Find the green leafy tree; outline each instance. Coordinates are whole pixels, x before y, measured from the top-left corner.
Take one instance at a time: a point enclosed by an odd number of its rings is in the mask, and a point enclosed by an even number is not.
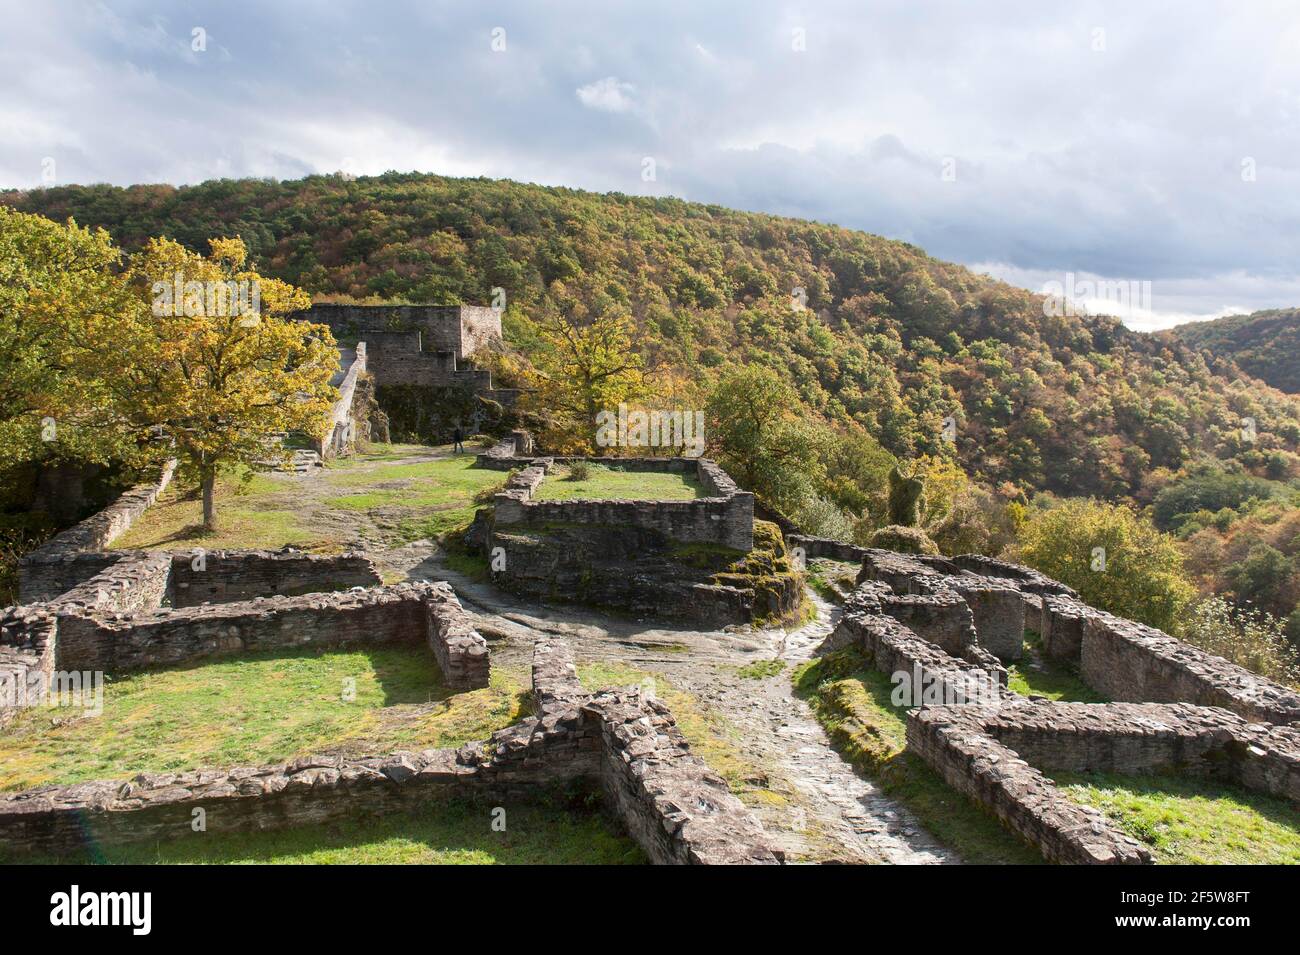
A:
[[[529,388],[522,405],[545,422],[541,437],[546,450],[559,453],[580,454],[596,452],[597,416],[602,412],[617,413],[619,404],[634,401],[645,390],[644,363],[632,344],[632,325],[628,316],[609,300],[600,297],[593,303],[573,299],[551,306],[535,328],[539,346],[533,355],[531,367],[522,372]]]
[[[785,379],[772,369],[752,365],[725,374],[709,395],[706,410],[708,444],[737,481],[789,516],[809,502],[824,473],[822,453],[827,443],[827,435],[810,424],[801,412],[797,395]]]
[[[106,399],[102,381],[82,359],[89,328],[97,322],[110,322],[133,307],[133,297],[119,269],[121,254],[103,230],[93,231],[0,207],[0,471],[56,457],[104,463],[134,450],[121,430],[105,427]],[[130,341],[123,335],[117,339],[113,350],[119,357]]]
[[[1115,614],[1173,632],[1183,610],[1194,597],[1194,588],[1184,575],[1182,554],[1175,539],[1162,533],[1128,507],[1081,499],[1069,499],[1055,506],[1033,512],[1022,527],[1017,550],[1020,561],[1076,589],[1086,602]]]
[[[202,491],[204,527],[212,530],[216,523],[214,488],[220,470],[238,466],[254,469],[271,466],[278,453],[271,436],[292,430],[321,435],[335,396],[330,382],[339,361],[329,328],[285,319],[285,314],[310,304],[306,294],[278,280],[264,278],[246,267],[246,249],[239,239],[212,240],[210,256],[200,256],[169,240],[153,240],[132,260],[128,278],[137,294],[132,308],[92,326],[84,362],[107,386],[118,427],[142,436],[149,435],[179,455],[184,473],[195,481]],[[221,298],[221,289],[233,288],[249,290],[240,308],[237,298]],[[165,290],[180,281],[183,294],[160,302]]]

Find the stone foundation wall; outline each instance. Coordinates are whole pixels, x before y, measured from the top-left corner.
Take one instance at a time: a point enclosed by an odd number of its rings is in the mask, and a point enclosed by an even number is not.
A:
[[[490,658],[486,641],[474,628],[469,616],[462,608],[449,586],[443,585],[425,596],[426,638],[448,685],[453,689],[464,690],[488,687],[490,679]]]
[[[684,501],[642,500],[585,500],[535,501],[531,497],[555,461],[567,459],[537,458],[515,460],[518,464],[526,460],[528,465],[510,478],[504,491],[494,497],[494,521],[497,525],[530,526],[558,524],[602,525],[652,530],[675,542],[716,544],[747,552],[753,548],[753,494],[738,490],[729,477],[713,462],[700,459],[590,459],[626,470],[684,473],[693,468],[702,485],[716,496]]]
[[[90,612],[99,613],[128,614],[159,609],[171,596],[171,578],[172,560],[170,555],[157,552],[128,552],[96,576],[60,595],[51,604],[59,614]]]
[[[1076,663],[1085,682],[1098,692],[1118,701],[1149,702],[1185,702],[1226,708],[1250,720],[1284,724],[1300,722],[1300,694],[1150,627],[1104,613],[1067,597],[1050,597],[1044,600],[1041,626],[1048,653],[1055,659]]]
[[[534,652],[534,690],[541,714],[457,750],[428,750],[359,758],[312,756],[273,766],[141,775],[129,781],[104,781],[0,795],[0,852],[18,858],[30,853],[68,853],[93,845],[164,841],[326,823],[343,819],[410,811],[447,796],[489,799],[496,804],[535,798],[557,784],[577,779],[599,780],[607,796],[607,808],[655,862],[667,864],[780,863],[754,817],[690,751],[667,708],[643,699],[634,691],[585,694],[577,681],[570,650],[558,641],[542,641]],[[207,832],[195,837],[190,829],[195,809],[204,809]]]
[[[308,646],[342,646],[353,644],[417,643],[426,640],[425,598],[438,584],[402,584],[393,586],[305,596],[260,598],[250,601],[121,615],[101,616],[85,613],[64,613],[59,618],[57,668],[122,673],[230,654]]]
[[[1040,701],[1006,701],[999,707],[939,706],[909,712],[907,743],[955,788],[989,808],[1011,829],[1041,848],[1048,861],[1072,863],[1146,863],[1152,861],[1150,851],[1119,831],[1099,811],[1073,803],[1040,771],[1103,772],[1123,775],[1172,772],[1219,779],[1300,803],[1300,733],[1291,728],[1251,724],[1224,709],[1184,704],[1089,704]]]
[[[172,601],[174,606],[182,607],[249,600],[258,597],[278,595],[290,596],[379,585],[383,581],[372,561],[363,554],[317,555],[286,549],[279,551],[261,551],[253,550],[176,553],[171,555]]]
[[[1143,864],[1152,862],[1151,852],[1135,840],[1117,830],[1101,811],[1071,802],[1054,784],[1009,747],[981,731],[979,708],[967,706],[926,707],[908,712],[907,748],[921,757],[953,788],[991,811],[1007,828],[1041,850],[1047,861],[1068,864]]]
[[[58,565],[61,560],[88,551],[103,551],[115,537],[127,530],[170,484],[177,463],[173,458],[164,465],[157,480],[140,484],[126,491],[111,505],[56,535],[40,547],[25,555],[20,562],[20,591],[25,595],[21,598],[27,602],[27,593],[45,593],[48,585],[43,582],[43,567]]]
[[[1249,719],[1282,724],[1300,722],[1300,694],[1155,629],[1105,613],[1081,602],[1073,590],[1025,567],[975,555],[948,558],[902,554],[866,548],[858,581],[887,585],[896,600],[906,595],[958,594],[972,610],[978,648],[1006,663],[1021,657],[1027,619],[1038,629],[1048,658],[1077,667],[1082,679],[1096,692],[1119,702],[1183,702],[1224,707]],[[952,636],[934,635],[935,643],[951,653],[959,649],[959,641]],[[932,623],[915,621],[925,634]],[[977,659],[970,653],[958,653],[966,659]],[[830,551],[813,545],[819,555]],[[891,612],[886,599],[883,612]]]

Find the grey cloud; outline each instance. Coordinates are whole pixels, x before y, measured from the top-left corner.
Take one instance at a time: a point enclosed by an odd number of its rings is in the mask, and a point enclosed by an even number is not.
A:
[[[914,242],[940,257],[995,266],[1009,280],[1073,272],[1146,281],[1177,290],[1162,316],[1209,315],[1248,301],[1252,306],[1295,304],[1300,246],[1300,12],[1284,2],[1229,4],[1203,0],[1175,5],[1006,3],[990,8],[962,2],[787,5],[770,0],[714,6],[667,0],[654,5],[496,3],[219,0],[182,6],[139,0],[55,3],[6,5],[0,51],[0,186],[36,187],[45,157],[54,157],[60,181],[191,182],[215,176],[297,176],[353,163],[364,173],[393,168],[498,176],[602,190],[649,192],[814,218]],[[659,181],[640,180],[643,156],[656,157]],[[190,49],[195,26],[207,30],[207,52]],[[495,27],[506,30],[506,51],[490,48]],[[957,181],[943,181],[941,164],[951,158]],[[1253,161],[1257,178],[1243,182],[1244,160]],[[806,50],[791,43],[795,28],[804,30]]]

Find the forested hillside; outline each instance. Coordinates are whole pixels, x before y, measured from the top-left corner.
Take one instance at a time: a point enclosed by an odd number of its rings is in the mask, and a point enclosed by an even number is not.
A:
[[[365,300],[486,303],[497,286],[508,295],[507,331],[526,352],[531,342],[530,315],[549,298],[596,293],[633,317],[636,343],[667,395],[702,394],[725,369],[741,364],[767,365],[786,376],[815,417],[847,427],[854,421],[896,455],[947,454],[942,422],[954,417],[957,455],[966,471],[988,485],[1147,501],[1180,469],[1204,458],[1235,459],[1250,472],[1294,473],[1300,432],[1300,400],[1255,383],[1214,374],[1199,353],[1175,340],[1129,332],[1112,318],[1045,317],[1042,298],[930,257],[916,247],[843,228],[668,199],[595,194],[497,181],[395,173],[373,178],[311,177],[299,181],[217,180],[196,186],[66,187],[0,194],[0,199],[22,210],[105,228],[129,250],[160,234],[199,250],[214,236],[241,235],[257,268],[316,294]]]
[[[1172,337],[1195,348],[1203,349],[1216,358],[1231,360],[1243,371],[1283,391],[1300,394],[1300,309],[1274,309],[1178,326],[1167,333]]]

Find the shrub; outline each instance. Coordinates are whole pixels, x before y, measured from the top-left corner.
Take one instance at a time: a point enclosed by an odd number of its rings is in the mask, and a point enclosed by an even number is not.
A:
[[[1288,639],[1281,621],[1264,611],[1236,608],[1222,597],[1211,597],[1198,604],[1187,619],[1179,635],[1185,641],[1273,680],[1293,686],[1300,686],[1300,655]]]
[[[569,463],[568,468],[568,480],[579,482],[589,480],[592,474],[592,466],[589,461],[581,460],[576,460]]]
[[[932,555],[939,555],[939,548],[923,529],[896,525],[890,525],[876,531],[871,537],[870,546],[877,548],[905,553]]]

